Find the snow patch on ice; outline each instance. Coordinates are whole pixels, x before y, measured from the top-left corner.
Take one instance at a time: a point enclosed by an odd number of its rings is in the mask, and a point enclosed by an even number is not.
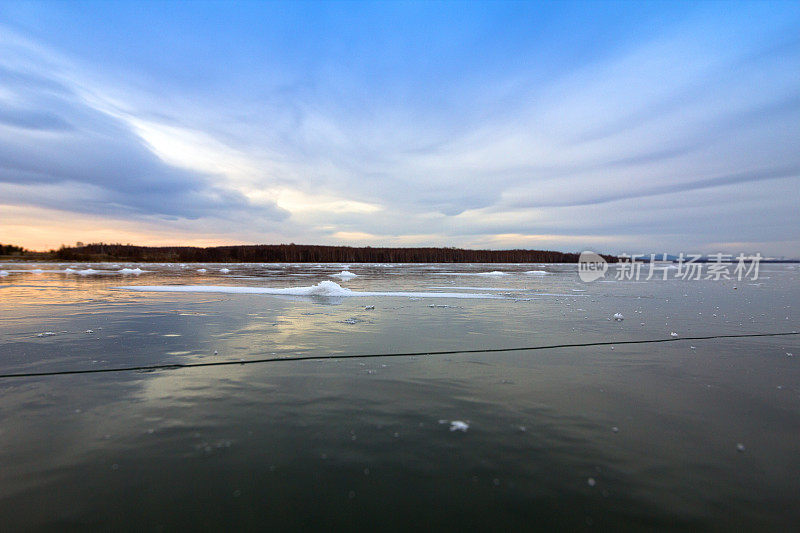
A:
[[[435,275],[458,276],[476,276],[495,277],[506,276],[510,273],[499,271],[491,271],[489,272],[477,272],[479,273],[471,272],[439,272],[433,274]]]
[[[417,292],[394,291],[388,292],[370,292],[354,291],[343,287],[332,281],[326,280],[312,286],[279,288],[265,287],[235,286],[189,285],[165,285],[149,286],[141,285],[116,287],[120,289],[147,292],[183,292],[278,295],[314,297],[371,297],[388,296],[422,298],[461,298],[494,299],[502,298],[496,295],[475,293]]]
[[[358,276],[350,271],[344,270],[339,273],[335,274],[331,274],[330,277],[334,277],[340,279],[344,281],[352,279]]]
[[[83,276],[91,275],[96,274],[107,273],[90,268],[82,269],[74,269],[69,267],[62,271],[66,274],[77,274]]]
[[[464,290],[470,290],[493,291],[524,291],[528,289],[517,288],[499,287],[485,287],[463,286],[432,286],[431,289],[441,289]]]
[[[124,275],[130,274],[131,275],[139,275],[149,271],[141,270],[143,269],[136,267],[138,268],[123,268],[117,272]]]
[[[469,424],[463,421],[458,420],[450,421],[450,426],[449,430],[452,432],[457,431],[465,432],[469,429]]]

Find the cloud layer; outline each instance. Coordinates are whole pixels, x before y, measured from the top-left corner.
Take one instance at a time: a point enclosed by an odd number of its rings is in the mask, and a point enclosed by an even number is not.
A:
[[[9,231],[61,226],[72,237],[96,224],[144,242],[164,242],[170,229],[175,242],[283,242],[593,249],[621,252],[748,251],[800,257],[800,42],[796,34],[800,10],[791,4],[671,6],[652,3],[651,9],[562,3],[556,6],[501,4],[458,10],[453,5],[355,6],[318,11],[300,3],[278,13],[275,6],[257,5],[224,12],[219,6],[170,6],[179,13],[126,13],[127,6],[95,4],[83,16],[49,3],[32,10],[3,6],[8,24],[0,29],[0,207],[17,218],[0,217],[1,240],[15,241]],[[41,209],[40,227],[19,221],[19,208]],[[82,37],[54,30],[58,24],[88,27]],[[111,28],[93,27],[105,15]]]

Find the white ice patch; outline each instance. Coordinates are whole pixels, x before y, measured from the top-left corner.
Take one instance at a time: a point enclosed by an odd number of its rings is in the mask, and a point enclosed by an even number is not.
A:
[[[149,271],[141,270],[143,269],[136,267],[138,268],[122,268],[122,269],[117,272],[124,275],[139,275]]]
[[[357,275],[353,273],[346,270],[344,270],[339,273],[335,274],[331,274],[330,277],[334,277],[340,279],[344,281],[352,279],[356,277],[357,277]]]
[[[496,287],[484,287],[462,286],[432,286],[431,289],[440,289],[463,290],[470,290],[493,291],[526,291],[527,289],[518,288]]]
[[[469,429],[469,424],[463,421],[458,420],[450,421],[450,426],[449,430],[452,432],[457,431],[465,432]]]
[[[207,269],[203,268],[197,269],[197,272],[200,273],[206,273],[207,271]]]
[[[0,277],[4,277],[9,275],[9,273],[8,272],[4,270],[0,270]]]
[[[218,271],[221,273],[225,274],[230,272],[230,269],[226,268],[222,268]]]
[[[458,276],[476,276],[495,277],[506,276],[510,273],[499,271],[491,271],[489,272],[481,272],[477,273],[463,272],[439,272],[433,274],[435,275]]]
[[[105,275],[130,274],[137,275],[143,273],[152,272],[148,270],[143,270],[140,268],[123,268],[119,270],[98,270],[90,267],[85,269],[67,268],[62,270],[58,269],[27,269],[11,270],[8,272],[22,273],[43,274],[48,273],[75,274],[84,276],[93,275]]]
[[[549,273],[548,272],[541,270],[533,270],[529,271],[526,271],[525,274],[530,275],[546,275]]]
[[[529,293],[533,296],[546,296],[563,297],[572,298],[574,302],[576,298],[582,298],[589,297],[589,295],[579,294],[552,293],[534,292]]]
[[[118,287],[120,289],[147,292],[182,292],[277,295],[314,297],[376,297],[385,296],[423,298],[458,298],[499,299],[498,295],[473,293],[421,292],[407,292],[403,291],[379,292],[354,291],[343,287],[332,281],[326,280],[312,286],[280,288],[240,286],[183,285],[168,285],[148,286],[142,285]]]
[[[66,274],[76,274],[81,276],[100,275],[114,275],[120,273],[120,271],[101,270],[97,270],[90,267],[85,269],[79,269],[67,268],[62,271],[52,271],[48,270],[47,272],[62,272]]]

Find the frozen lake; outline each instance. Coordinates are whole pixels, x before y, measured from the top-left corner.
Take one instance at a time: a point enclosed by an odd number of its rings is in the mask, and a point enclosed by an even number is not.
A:
[[[574,265],[159,264],[3,263],[0,270],[0,448],[0,517],[13,529],[110,529],[335,528],[552,529],[795,528],[800,521],[800,343],[798,335],[703,339],[697,337],[790,332],[800,330],[798,265],[763,264],[758,281],[687,280],[615,281],[613,267],[604,280],[581,283]],[[39,376],[18,375],[219,362],[248,364]]]

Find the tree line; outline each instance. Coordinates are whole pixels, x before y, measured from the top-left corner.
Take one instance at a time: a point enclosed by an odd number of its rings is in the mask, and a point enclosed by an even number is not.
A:
[[[0,256],[10,255],[8,256],[17,255],[23,255],[29,252],[25,248],[18,246],[14,245],[10,245],[0,244]]]
[[[321,263],[573,263],[578,261],[579,254],[555,251],[518,249],[508,250],[481,250],[429,247],[407,248],[332,246],[291,244],[222,246],[210,247],[155,247],[118,244],[94,243],[80,246],[64,247],[45,253],[36,253],[40,259],[47,258],[66,261],[174,262],[215,262],[302,263],[306,262]],[[614,263],[617,258],[610,256],[602,256]]]

